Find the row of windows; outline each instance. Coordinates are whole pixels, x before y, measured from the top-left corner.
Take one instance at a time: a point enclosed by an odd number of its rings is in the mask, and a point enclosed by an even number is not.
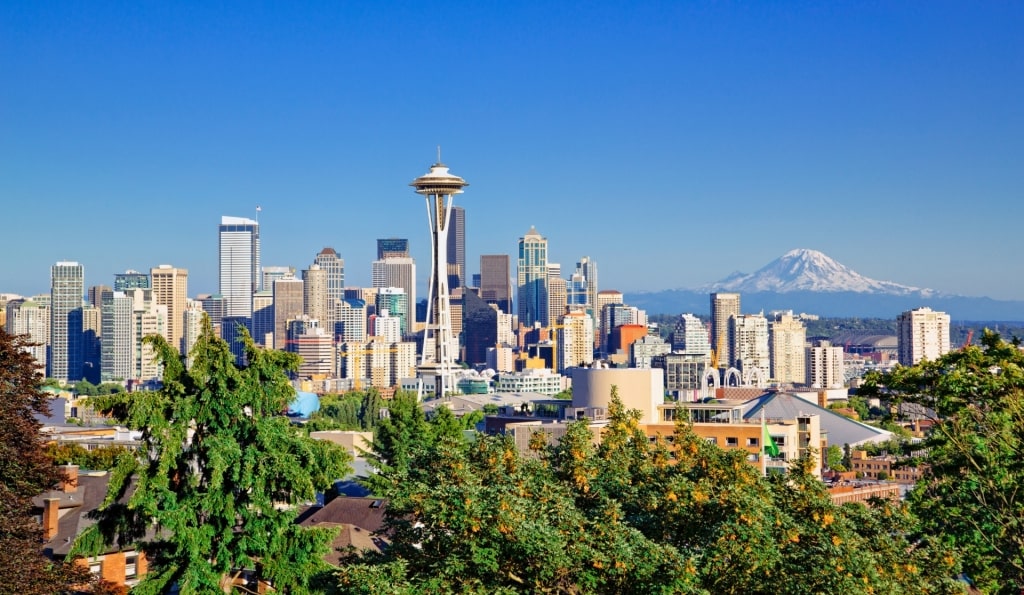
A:
[[[725,446],[733,448],[739,447],[740,441],[738,437],[725,437]],[[745,442],[747,447],[757,447],[761,444],[759,438],[753,437],[747,437]],[[712,444],[718,444],[718,437],[706,437],[705,440]]]

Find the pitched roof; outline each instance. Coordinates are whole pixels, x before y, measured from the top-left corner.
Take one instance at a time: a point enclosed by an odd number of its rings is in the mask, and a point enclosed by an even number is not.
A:
[[[891,432],[856,421],[790,393],[778,392],[769,392],[747,402],[744,408],[744,419],[754,419],[760,416],[763,408],[766,418],[793,419],[802,415],[819,415],[821,431],[827,434],[828,443],[838,445],[848,444],[853,446],[865,443],[883,442],[894,437]]]
[[[340,527],[339,533],[332,542],[331,552],[325,556],[325,561],[337,566],[343,556],[350,547],[358,551],[369,550],[382,551],[387,545],[388,541],[381,532],[383,528],[386,500],[375,498],[351,497],[338,497],[322,507],[315,507],[299,514],[298,522],[303,527]]]
[[[383,527],[384,515],[387,504],[386,500],[369,497],[338,497],[328,503],[324,506],[302,515],[300,524],[304,526],[314,526],[328,523],[353,525],[371,532],[377,532]]]

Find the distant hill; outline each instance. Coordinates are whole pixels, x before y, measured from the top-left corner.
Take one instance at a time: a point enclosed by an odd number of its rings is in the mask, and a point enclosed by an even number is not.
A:
[[[652,314],[709,313],[709,293],[731,291],[741,293],[742,310],[746,313],[775,310],[790,310],[828,317],[862,317],[895,318],[899,313],[913,308],[925,306],[948,313],[955,320],[1024,321],[1024,301],[1002,301],[984,297],[957,296],[891,282],[874,280],[859,274],[818,251],[805,249],[791,251],[752,274],[736,273],[718,282],[698,288],[626,293],[623,298],[628,304],[642,308]]]

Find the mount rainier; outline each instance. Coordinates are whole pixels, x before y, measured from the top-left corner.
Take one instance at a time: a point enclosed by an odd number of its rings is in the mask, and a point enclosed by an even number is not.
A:
[[[903,311],[925,306],[948,313],[954,320],[973,321],[1024,321],[1024,302],[995,300],[985,297],[969,297],[944,294],[933,290],[865,277],[817,250],[794,249],[753,273],[735,273],[717,282],[692,289],[681,289],[652,292],[625,292],[625,303],[642,308],[651,314],[678,314],[687,312],[703,315],[709,314],[709,293],[728,291],[740,293],[743,313],[768,312],[774,310],[790,310],[828,317],[894,318]]]

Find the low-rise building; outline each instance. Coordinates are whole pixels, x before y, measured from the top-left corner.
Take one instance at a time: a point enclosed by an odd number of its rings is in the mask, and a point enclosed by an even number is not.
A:
[[[911,466],[900,466],[901,459],[891,455],[870,456],[865,450],[853,450],[851,454],[851,470],[860,474],[866,479],[887,480],[902,484],[914,484],[928,473],[929,467],[925,465]]]

